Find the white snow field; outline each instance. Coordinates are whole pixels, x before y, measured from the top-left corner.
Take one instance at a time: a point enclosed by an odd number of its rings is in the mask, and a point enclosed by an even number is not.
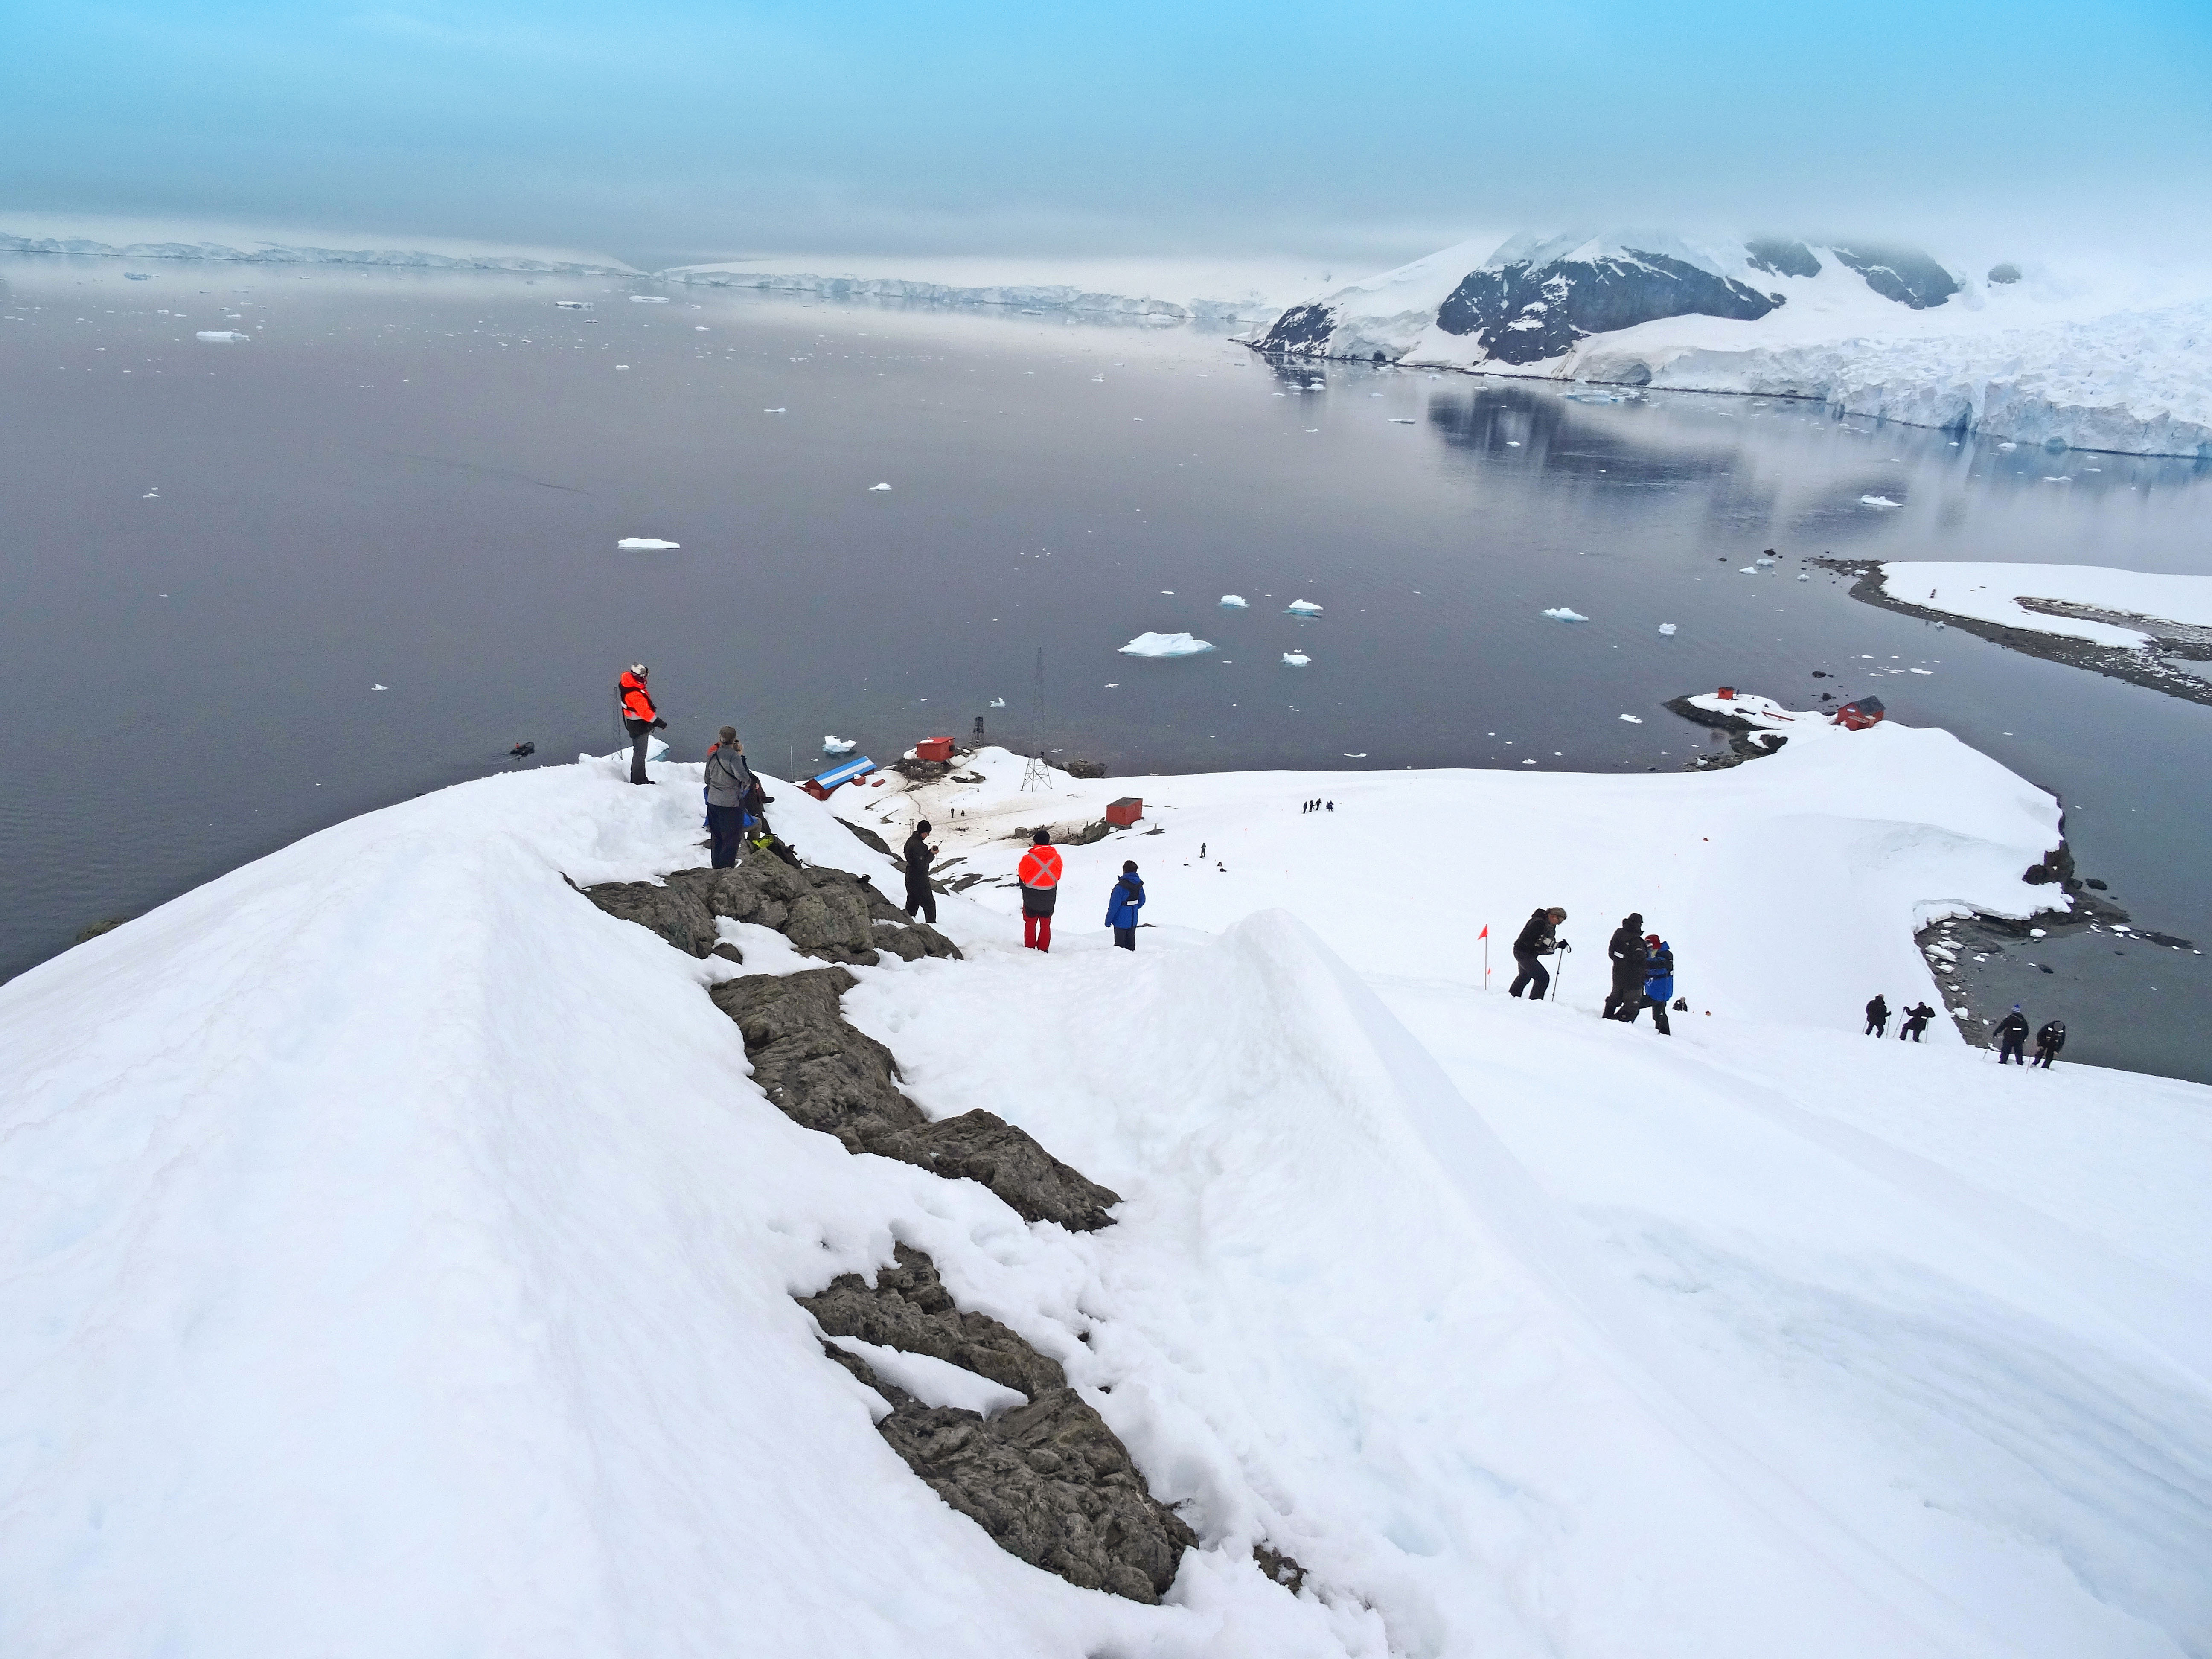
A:
[[[2182,624],[2193,629],[2212,629],[2212,577],[2138,572],[2092,566],[1941,562],[1896,562],[1882,565],[1883,591],[1893,599],[1951,615],[2124,648],[2140,648],[2153,642],[2153,635],[2122,626],[2027,609],[2020,601],[2029,599],[2084,606],[2108,613]]]
[[[893,884],[892,866],[830,820],[841,812],[896,841],[917,811],[986,884],[940,902],[969,959],[860,969],[847,1013],[897,1054],[912,1097],[933,1116],[988,1107],[1123,1197],[1113,1227],[1085,1235],[1024,1222],[982,1187],[844,1150],[770,1107],[707,981],[811,964],[744,927],[747,967],[691,958],[569,889],[699,863],[700,767],[662,763],[639,789],[607,758],[467,783],[343,823],[219,878],[0,988],[0,1650],[13,1656],[517,1654],[1373,1656],[2178,1656],[2212,1651],[2212,1090],[2085,1067],[2002,1072],[1941,1022],[1923,1048],[1858,1036],[1858,1005],[1936,992],[1910,936],[1916,920],[1972,907],[2021,915],[2040,896],[2017,878],[2056,837],[2051,799],[1941,731],[1837,732],[1808,715],[1778,755],[1706,775],[1285,773],[1074,781],[1024,794],[1020,757],[985,750],[961,783],[776,797],[776,822],[805,854]],[[1077,1589],[1007,1554],[913,1475],[872,1428],[872,1395],[827,1360],[794,1294],[888,1261],[896,1239],[929,1252],[953,1293],[1059,1360],[1201,1538],[1161,1607]],[[1145,818],[1093,845],[1071,846],[1053,953],[1018,949],[1012,826],[1083,823],[1134,793]],[[1678,952],[1675,1036],[1597,1021],[1604,937],[1634,907]],[[1559,902],[1575,946],[1556,1005],[1502,994],[1519,921]],[[1151,895],[1133,955],[1095,926],[1123,859],[1139,860]],[[1307,1568],[1297,1596],[1253,1566],[1261,1540]],[[990,1392],[909,1365],[916,1386],[992,1409]]]

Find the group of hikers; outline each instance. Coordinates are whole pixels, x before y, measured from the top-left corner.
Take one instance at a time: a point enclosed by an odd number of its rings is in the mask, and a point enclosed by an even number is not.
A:
[[[1063,857],[1051,843],[1049,830],[1041,828],[1031,831],[1031,844],[1016,867],[1024,921],[1024,948],[1049,952],[1057,891],[1065,872]],[[1126,860],[1109,895],[1104,925],[1113,931],[1115,947],[1134,951],[1139,913],[1146,899],[1137,862]],[[909,858],[908,878],[912,896],[914,863]]]
[[[2035,1032],[2036,1054],[2033,1062],[2024,1057],[2031,1023],[2017,1002],[1993,1031],[2000,1049],[2000,1064],[2014,1063],[2050,1069],[2067,1039],[2064,1022],[2052,1018]],[[1917,1042],[1936,1011],[1924,1001],[1904,1010],[1905,1022],[1900,1030],[1899,1041],[1908,1037]],[[1891,1012],[1883,995],[1878,993],[1866,1006],[1866,1036],[1885,1036]]]
[[[1625,916],[1607,944],[1612,978],[1601,1017],[1634,1024],[1645,1007],[1651,1009],[1655,1027],[1661,1035],[1672,1035],[1668,1012],[1670,1004],[1679,1012],[1687,1003],[1674,997],[1674,960],[1671,945],[1657,933],[1645,933],[1640,912]],[[1543,1000],[1553,978],[1541,957],[1571,953],[1571,945],[1557,937],[1557,927],[1568,917],[1565,909],[1553,907],[1535,909],[1511,946],[1518,969],[1508,994],[1519,999],[1527,991],[1532,1000]]]

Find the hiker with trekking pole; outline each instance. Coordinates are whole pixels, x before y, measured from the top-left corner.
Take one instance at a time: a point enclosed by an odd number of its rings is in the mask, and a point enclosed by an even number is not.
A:
[[[1509,988],[1509,996],[1521,998],[1525,988],[1529,989],[1531,1000],[1544,1000],[1553,975],[1537,958],[1566,950],[1565,944],[1554,937],[1557,926],[1566,919],[1567,911],[1557,906],[1534,911],[1510,948],[1519,970]]]

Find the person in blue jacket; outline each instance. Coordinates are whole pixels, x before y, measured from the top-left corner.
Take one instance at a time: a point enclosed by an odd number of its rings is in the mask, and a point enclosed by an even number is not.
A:
[[[1138,865],[1133,861],[1126,861],[1110,896],[1105,923],[1114,933],[1115,946],[1133,951],[1139,911],[1146,902],[1145,890],[1138,872]]]
[[[1656,1028],[1661,1035],[1672,1035],[1667,1008],[1674,995],[1674,960],[1670,946],[1656,934],[1647,935],[1644,941],[1647,953],[1642,1003],[1629,1009],[1626,1018],[1632,1024],[1643,1006],[1652,1008]]]

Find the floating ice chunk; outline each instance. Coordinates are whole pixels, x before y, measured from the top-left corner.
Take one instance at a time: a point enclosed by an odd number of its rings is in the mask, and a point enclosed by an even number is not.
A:
[[[1901,503],[1886,496],[1875,495],[1863,495],[1859,498],[1862,504],[1879,508],[1895,508],[1900,507]]]
[[[1349,758],[1368,758],[1368,751],[1359,751],[1356,753],[1343,750],[1343,757]]]
[[[632,303],[669,303],[667,296],[647,295],[633,295],[629,297]]]
[[[1671,623],[1663,623],[1658,626],[1658,633],[1663,637],[1674,637],[1677,632],[1677,625]]]
[[[1540,614],[1546,617],[1565,623],[1577,623],[1589,622],[1589,617],[1565,606],[1544,610]]]
[[[620,551],[653,551],[678,550],[682,544],[677,542],[648,538],[626,538],[619,540],[617,546]]]
[[[586,310],[594,308],[595,302],[590,301],[571,300],[557,300],[553,302],[556,308],[576,310]]]
[[[1219,605],[1224,608],[1232,608],[1238,609],[1248,608],[1248,602],[1243,596],[1234,594],[1223,594],[1218,602]]]
[[[1304,616],[1312,616],[1320,614],[1323,609],[1322,605],[1302,599],[1291,601],[1285,608],[1285,613]]]
[[[371,688],[372,691],[380,692],[388,690],[389,687],[382,684],[373,684]]]
[[[2002,451],[2009,451],[2015,450],[2018,447],[2016,443],[2012,441],[2002,441],[1996,447]]]
[[[1104,689],[1118,689],[1120,684],[1118,682],[1105,683]]]
[[[1754,560],[1754,566],[1760,568],[1769,568],[1774,566],[1778,562],[1773,556],[1761,556]]]
[[[1619,719],[1624,722],[1639,724],[1644,723],[1641,718],[1634,715],[1624,713],[1620,715]]]
[[[764,408],[762,412],[775,415],[778,415],[788,412],[787,408],[777,407],[775,408]]]
[[[1188,632],[1171,633],[1146,632],[1119,648],[1121,653],[1146,658],[1180,657],[1210,652],[1216,648],[1211,642],[1198,639]]]
[[[857,739],[842,738],[832,734],[827,734],[823,738],[821,752],[826,755],[838,756],[851,753],[857,746]]]
[[[1740,574],[1758,574],[1758,571],[1756,566],[1740,567]]]
[[[880,482],[869,487],[869,493],[884,492],[887,493],[891,491],[892,488],[887,482]]]
[[[2066,483],[2073,481],[2070,476],[2045,476],[2041,481],[2049,483]]]
[[[227,330],[197,331],[196,338],[203,342],[222,343],[245,343],[250,339],[250,335],[241,331]]]
[[[1284,653],[1281,659],[1284,665],[1297,667],[1303,667],[1310,665],[1311,659],[1310,656],[1301,653]]]
[[[145,281],[153,279],[150,273],[131,272],[125,272],[125,280],[138,281]]]
[[[1413,417],[1390,417],[1389,423],[1411,425],[1418,423]]]
[[[1800,581],[1808,581],[1811,580],[1810,574],[1806,572],[1799,572],[1796,578]]]
[[[1931,676],[1934,671],[1917,667],[1912,667],[1908,672],[1913,675]]]
[[[1002,708],[1007,706],[1005,698],[992,698],[988,706],[992,708]]]

